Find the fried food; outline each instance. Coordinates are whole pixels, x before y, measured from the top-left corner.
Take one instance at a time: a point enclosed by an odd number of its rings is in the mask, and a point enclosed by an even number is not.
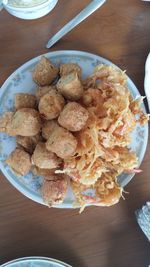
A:
[[[11,136],[15,136],[16,134],[12,127],[12,119],[14,115],[14,112],[8,112],[4,113],[0,119],[0,132],[6,133]]]
[[[42,58],[33,71],[33,79],[39,86],[35,96],[31,96],[27,94],[17,94],[15,104],[17,111],[4,114],[0,120],[0,131],[13,136],[17,136],[17,147],[8,158],[6,162],[14,171],[20,175],[25,175],[30,169],[35,176],[41,176],[45,179],[41,189],[44,202],[49,206],[62,203],[67,192],[67,188],[71,185],[75,198],[75,204],[81,207],[80,212],[84,209],[86,205],[109,206],[116,204],[122,195],[123,190],[117,181],[118,175],[140,173],[138,157],[135,152],[129,149],[131,141],[131,135],[133,131],[138,124],[143,125],[149,120],[149,115],[145,114],[141,106],[144,97],[133,98],[127,86],[127,77],[125,73],[112,66],[101,64],[96,67],[91,75],[81,82],[81,68],[77,64],[69,63],[61,65],[59,70],[60,78],[55,86],[51,84],[58,74],[58,69],[54,67],[48,59]],[[37,110],[34,109],[36,100],[38,104]]]
[[[15,109],[18,110],[22,108],[31,108],[35,109],[36,107],[36,97],[34,95],[23,93],[19,93],[15,95]]]
[[[56,78],[58,73],[58,69],[45,57],[43,56],[33,71],[32,76],[34,81],[40,86],[50,85],[55,78]]]
[[[49,137],[52,132],[53,132],[54,128],[59,126],[56,120],[52,120],[48,121],[45,121],[42,128],[42,135],[45,140],[48,140]]]
[[[41,97],[39,104],[39,111],[43,118],[47,120],[51,120],[57,118],[62,110],[65,104],[65,101],[63,97],[57,91],[53,90],[50,91],[50,92]]]
[[[64,175],[58,174],[54,174],[49,177],[49,180],[44,180],[44,182],[41,189],[42,194],[44,202],[45,203],[50,207],[53,205],[62,203],[63,202],[67,192],[68,186],[68,180]]]
[[[81,79],[82,74],[82,70],[80,66],[78,64],[74,63],[65,63],[67,64],[62,64],[60,67],[60,76],[64,76],[70,74],[72,72],[76,72],[79,78]]]
[[[61,127],[56,127],[49,137],[46,143],[46,146],[47,150],[54,152],[59,157],[63,159],[66,158],[73,156],[75,154],[77,146],[77,141],[75,137],[74,137],[72,133],[71,133],[67,130]]]
[[[96,193],[97,197],[99,197],[99,201],[97,204],[97,205],[102,206],[111,206],[119,202],[120,199],[122,195],[122,189],[117,182],[116,177],[116,175],[112,172],[113,173],[109,172],[104,174],[103,175],[100,179],[99,178],[95,185]]]
[[[47,150],[45,145],[46,144],[41,142],[37,144],[33,154],[32,157],[32,163],[38,167],[42,169],[52,169],[56,168],[60,165],[61,161],[53,152]]]
[[[50,179],[51,181],[51,175],[54,175],[56,169],[43,169],[42,167],[42,169],[34,165],[33,165],[31,169],[31,173],[32,172],[34,176],[41,176],[45,178],[43,179],[49,180]]]
[[[55,86],[41,86],[43,87],[39,86],[36,91],[36,97],[38,102],[39,102],[40,98],[51,91],[51,90],[55,90]]]
[[[31,159],[29,154],[22,149],[20,148],[16,148],[9,156],[6,161],[6,162],[13,170],[13,171],[19,175],[25,176],[23,175],[25,175],[30,171],[31,165]]]
[[[66,99],[74,101],[78,100],[82,97],[83,93],[83,87],[77,73],[76,72],[72,72],[67,75],[62,76],[57,83],[57,85],[56,85],[58,90]]]
[[[42,138],[40,134],[38,134],[34,136],[17,136],[16,140],[18,145],[19,145],[24,148],[24,150],[30,154],[32,154],[36,146],[39,141],[42,141]]]
[[[41,128],[41,120],[38,111],[35,110],[30,108],[22,108],[24,109],[19,109],[14,115],[11,122],[12,128],[16,135],[25,136],[34,136],[40,132]]]
[[[81,206],[81,208],[80,212],[82,212],[87,204],[99,206],[111,206],[119,202],[120,199],[122,195],[122,189],[117,182],[115,173],[111,172],[110,172],[103,174],[101,178],[93,185],[86,185],[80,184],[80,182],[75,181],[71,181],[72,188],[74,193],[76,197],[76,204]]]
[[[74,102],[68,102],[70,103],[66,104],[64,108],[60,114],[59,118],[58,119],[59,124],[70,131],[76,132],[74,131],[79,131],[86,125],[89,115],[87,110],[78,103]]]

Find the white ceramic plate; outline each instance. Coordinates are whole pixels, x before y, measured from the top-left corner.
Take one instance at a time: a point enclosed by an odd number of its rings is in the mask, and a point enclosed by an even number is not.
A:
[[[44,204],[41,196],[40,189],[43,180],[42,177],[34,177],[32,173],[30,173],[23,177],[16,176],[12,170],[5,164],[5,160],[8,156],[14,149],[16,145],[15,138],[13,137],[9,137],[8,135],[0,133],[0,168],[8,180],[21,192],[26,196],[31,199],[39,203]],[[38,62],[41,57],[40,55],[24,64],[11,75],[5,82],[2,87],[0,91],[0,114],[1,116],[4,112],[13,110],[14,102],[14,97],[16,93],[23,92],[34,93],[36,86],[32,79],[31,71]],[[46,57],[51,59],[56,65],[63,63],[71,62],[78,63],[81,67],[83,71],[83,78],[92,73],[94,67],[99,64],[102,63],[109,65],[114,65],[109,61],[103,58],[96,55],[84,52],[78,51],[59,51],[55,52],[52,52],[45,54]],[[132,135],[132,142],[130,146],[132,150],[134,150],[138,156],[139,160],[139,166],[143,159],[147,144],[148,136],[148,125],[142,126],[138,125]],[[55,207],[62,208],[72,208],[74,198],[72,193],[70,189],[67,195],[63,203]],[[119,183],[124,186],[131,180],[134,175],[122,174],[118,179]],[[136,87],[132,81],[128,77],[128,87],[133,96],[136,97],[140,95]],[[144,111],[145,109],[143,104]]]
[[[3,267],[71,267],[71,266],[58,260],[52,259],[53,258],[41,257],[23,257],[25,258],[21,258],[14,260],[10,261],[0,266]]]
[[[145,67],[145,74],[144,85],[145,93],[146,95],[149,108],[149,112],[150,110],[150,53],[149,53],[146,60]]]

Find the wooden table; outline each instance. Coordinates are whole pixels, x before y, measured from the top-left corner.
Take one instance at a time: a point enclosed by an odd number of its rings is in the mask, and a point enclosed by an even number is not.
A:
[[[149,244],[136,222],[134,211],[143,205],[150,197],[150,165],[149,161],[150,157],[150,141],[142,166],[143,172],[135,176],[126,189],[130,194],[126,194],[126,200],[121,200],[119,204],[110,208],[87,208],[83,214],[79,215],[77,210],[68,210],[50,209],[33,202],[25,197],[14,188],[1,173],[0,183],[0,263],[19,257],[26,256],[40,255],[57,258],[78,267],[124,267],[128,266],[142,267],[150,265],[150,248]],[[100,55],[112,61],[123,69],[127,69],[127,74],[132,78],[143,95],[143,88],[144,68],[145,60],[150,49],[150,3],[143,2],[139,0],[111,0],[74,30],[67,35],[50,50],[73,49],[87,51]],[[89,2],[85,0],[80,1],[66,0],[60,0],[55,9],[48,15],[43,18],[32,21],[28,21],[20,20],[10,15],[3,10],[0,15],[0,85],[17,68],[26,61],[40,54],[47,52],[45,45],[48,39]]]

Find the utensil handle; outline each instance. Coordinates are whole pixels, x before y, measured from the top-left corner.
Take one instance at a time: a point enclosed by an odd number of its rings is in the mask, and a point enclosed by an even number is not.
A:
[[[86,7],[76,16],[70,21],[59,31],[49,40],[46,46],[46,48],[49,48],[60,39],[66,34],[69,32],[85,19],[100,7],[107,1],[105,0],[94,0]]]

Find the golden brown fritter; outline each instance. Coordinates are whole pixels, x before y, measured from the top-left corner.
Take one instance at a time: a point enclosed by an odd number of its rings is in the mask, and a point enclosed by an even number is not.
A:
[[[58,70],[48,59],[43,56],[37,65],[36,65],[32,75],[33,79],[37,84],[41,86],[50,85],[55,78],[57,77],[58,71]]]
[[[53,131],[55,127],[58,127],[58,124],[56,120],[51,120],[49,121],[45,121],[42,128],[42,135],[44,139],[48,140],[48,139],[50,135]]]
[[[70,157],[75,154],[76,149],[77,145],[77,141],[75,137],[67,130],[61,127],[56,127],[52,133],[51,134],[49,138],[46,143],[46,147],[48,150],[53,152],[57,154],[58,157],[62,158],[66,158]]]
[[[49,180],[50,179],[51,181],[51,175],[53,175],[54,174],[56,169],[42,169],[34,165],[33,165],[31,169],[31,171],[33,174],[33,175],[37,176],[41,176],[45,178],[43,179]]]
[[[65,104],[64,98],[56,91],[55,90],[51,90],[50,92],[41,97],[39,104],[39,111],[40,113],[44,119],[49,120],[57,118],[62,110]]]
[[[70,103],[66,104],[64,108],[60,114],[60,115],[58,119],[59,124],[63,127],[69,130],[74,132],[75,131],[79,131],[85,126],[89,116],[88,111],[78,103],[74,102],[68,102]]]
[[[5,115],[4,113],[0,119],[0,132],[6,133],[11,136],[15,136],[16,134],[14,130],[12,128],[12,119],[14,115],[14,112],[6,112]]]
[[[30,171],[31,165],[31,159],[29,154],[22,149],[20,148],[16,148],[9,156],[6,161],[6,162],[13,170],[13,171],[19,175],[25,176],[23,175],[25,175]]]
[[[67,192],[68,186],[68,180],[64,175],[60,174],[54,174],[49,177],[49,180],[44,180],[44,182],[41,189],[42,194],[44,202],[50,207],[53,205],[62,203],[63,202]]]
[[[46,143],[39,142],[36,147],[32,156],[32,163],[38,167],[42,169],[53,169],[58,167],[61,162],[61,160],[52,152],[47,150],[45,144]]]
[[[15,135],[26,136],[34,136],[40,132],[41,128],[41,120],[38,111],[35,110],[30,108],[22,108],[24,109],[19,109],[14,115],[12,119],[12,125],[13,131],[17,134]]]
[[[63,96],[69,100],[78,100],[82,97],[83,93],[83,87],[77,73],[75,72],[73,72],[61,77],[57,83],[57,85],[56,85],[58,90]]]
[[[23,147],[25,151],[26,151],[31,154],[32,154],[36,146],[39,141],[42,141],[42,136],[41,138],[40,134],[38,134],[34,136],[17,136],[17,144]]]
[[[23,93],[19,93],[15,95],[15,106],[16,110],[23,108],[34,108],[32,109],[36,108],[36,97],[34,95]]]
[[[77,73],[79,78],[81,78],[82,72],[81,68],[78,64],[74,63],[65,63],[67,64],[62,64],[60,67],[60,76],[68,75],[68,74],[72,72],[76,72]]]
[[[51,90],[55,90],[55,86],[39,86],[36,91],[36,96],[38,103],[40,99],[40,98],[46,94],[47,93],[51,91]]]

